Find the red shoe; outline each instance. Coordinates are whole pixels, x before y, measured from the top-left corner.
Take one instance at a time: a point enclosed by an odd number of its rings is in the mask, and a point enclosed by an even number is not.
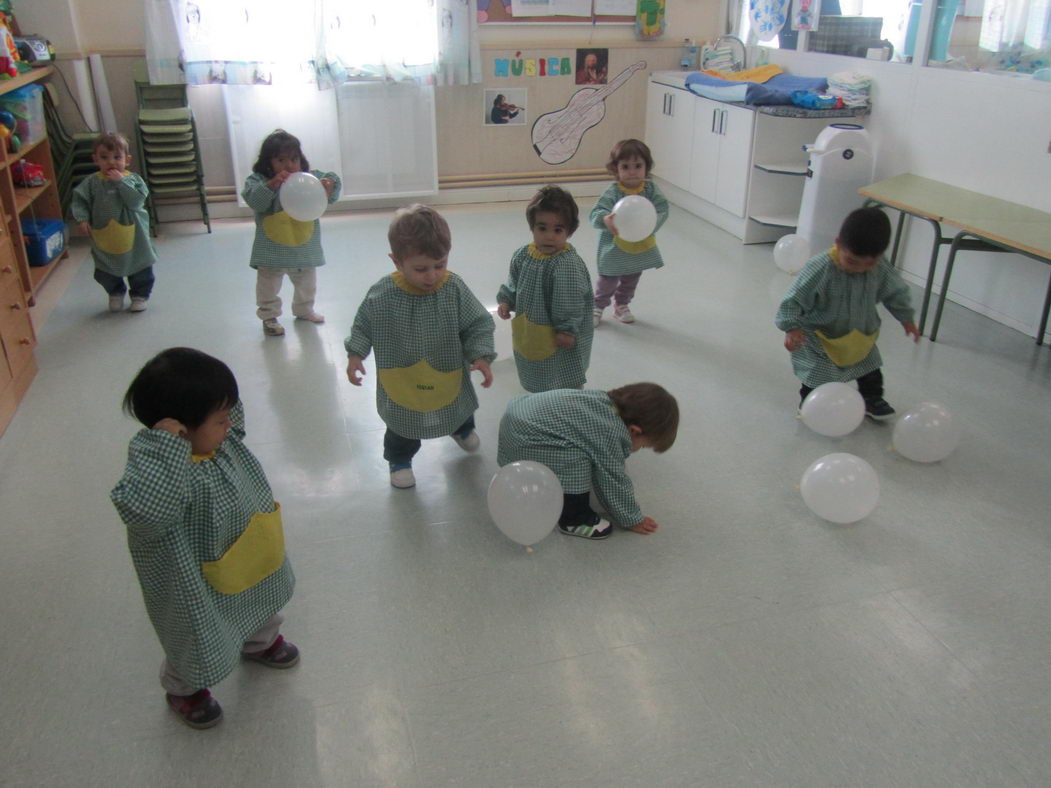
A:
[[[219,723],[222,717],[222,710],[219,704],[211,695],[208,689],[202,689],[189,696],[181,696],[166,694],[167,703],[180,717],[185,724],[196,729],[204,729],[212,727]]]
[[[245,659],[258,662],[269,667],[281,669],[289,668],[297,664],[299,660],[299,649],[280,634],[272,645],[264,651],[251,653],[242,653]]]

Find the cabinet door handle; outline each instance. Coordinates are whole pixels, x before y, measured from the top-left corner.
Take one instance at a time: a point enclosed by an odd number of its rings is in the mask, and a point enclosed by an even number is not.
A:
[[[721,109],[720,114],[719,135],[725,135],[727,111]]]
[[[713,108],[712,113],[712,119],[711,132],[715,134],[716,123],[716,119],[718,110]]]
[[[674,104],[675,94],[668,94],[669,108],[669,115],[674,117],[675,112],[674,108]]]

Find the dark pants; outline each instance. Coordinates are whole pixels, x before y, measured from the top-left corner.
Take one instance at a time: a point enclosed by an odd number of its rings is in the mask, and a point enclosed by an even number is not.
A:
[[[590,494],[586,492],[577,494],[564,494],[564,500],[562,512],[559,521],[559,525],[567,526],[588,525],[594,525],[598,523],[600,518],[590,505]]]
[[[126,288],[123,277],[115,276],[96,267],[94,274],[94,278],[106,291],[111,296],[122,296],[130,288],[131,297],[148,299],[153,289],[155,278],[151,266],[127,276],[128,286]]]
[[[883,380],[881,369],[877,369],[872,372],[866,374],[856,380],[860,394],[866,402],[883,398],[884,389]],[[800,389],[801,403],[813,389],[803,384]]]
[[[412,459],[421,447],[421,440],[407,438],[399,435],[388,428],[384,436],[384,459],[395,465],[411,465]],[[466,422],[452,433],[457,436],[463,437],[475,429],[475,422],[472,414]]]

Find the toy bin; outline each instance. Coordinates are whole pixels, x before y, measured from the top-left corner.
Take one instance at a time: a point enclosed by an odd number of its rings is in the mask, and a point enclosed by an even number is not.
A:
[[[0,109],[7,110],[15,116],[16,124],[14,131],[23,145],[34,143],[44,138],[46,130],[43,101],[43,88],[39,85],[31,84],[0,96]]]
[[[54,219],[21,219],[21,225],[27,251],[29,266],[44,266],[62,252],[65,246],[65,224],[62,220]]]

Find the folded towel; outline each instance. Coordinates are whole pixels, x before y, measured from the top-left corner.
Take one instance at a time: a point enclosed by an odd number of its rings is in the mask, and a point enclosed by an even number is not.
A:
[[[732,72],[720,71],[712,69],[702,70],[703,74],[733,82],[742,82],[763,83],[775,76],[784,72],[782,68],[774,64],[770,64],[742,71]]]

